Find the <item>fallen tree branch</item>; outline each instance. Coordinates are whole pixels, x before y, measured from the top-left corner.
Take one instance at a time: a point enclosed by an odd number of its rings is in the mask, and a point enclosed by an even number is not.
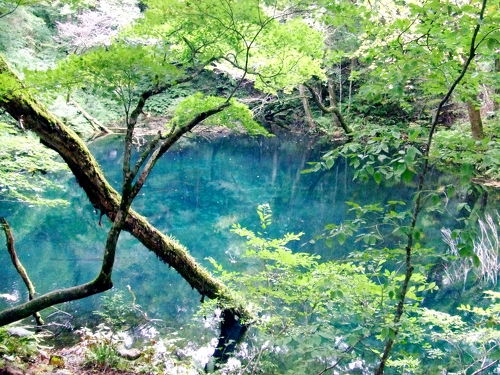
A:
[[[72,99],[68,101],[68,104],[72,105],[77,109],[78,113],[82,115],[92,127],[96,132],[104,133],[108,134],[112,133],[112,131],[98,120],[88,113],[79,103]]]

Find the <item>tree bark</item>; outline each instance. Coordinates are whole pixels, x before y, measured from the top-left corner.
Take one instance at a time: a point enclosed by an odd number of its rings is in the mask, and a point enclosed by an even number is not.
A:
[[[304,111],[305,117],[305,121],[307,125],[309,130],[314,131],[316,127],[315,123],[313,119],[312,114],[310,107],[308,98],[305,94],[305,86],[303,85],[299,85],[299,95],[301,99]]]
[[[343,116],[336,105],[330,101],[330,106],[326,107],[323,103],[318,93],[309,85],[305,84],[304,86],[308,88],[314,100],[321,110],[322,112],[327,113],[333,113],[338,120],[340,125],[349,139],[352,137],[352,131],[346,122]]]
[[[474,102],[470,101],[466,103],[471,127],[471,131],[473,138],[479,140],[484,138],[484,134],[482,121],[480,111],[480,109]]]
[[[333,79],[332,80],[329,76],[328,81],[328,94],[330,106],[332,108],[337,107],[337,101],[335,95],[335,91]],[[332,114],[334,124],[338,127],[342,127],[342,125],[339,119],[336,114]]]
[[[0,100],[0,107],[4,108],[12,117],[23,123],[26,129],[34,131],[40,138],[41,143],[54,150],[63,158],[86,193],[93,206],[109,217],[113,221],[118,210],[120,201],[120,196],[114,188],[109,184],[97,162],[84,143],[77,134],[51,113],[25,90],[17,90]],[[155,253],[163,262],[171,266],[195,289],[202,295],[212,299],[218,298],[231,305],[236,303],[229,289],[195,261],[186,248],[172,238],[162,233],[154,227],[142,216],[131,209],[128,214],[124,225],[124,230],[128,231],[149,249]],[[0,55],[0,74],[5,74],[21,82],[2,57]],[[238,305],[233,308],[240,317],[250,317],[243,306]],[[77,297],[82,299],[85,295]]]

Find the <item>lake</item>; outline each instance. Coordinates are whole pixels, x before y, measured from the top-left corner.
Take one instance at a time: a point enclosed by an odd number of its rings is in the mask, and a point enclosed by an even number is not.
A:
[[[340,258],[355,250],[357,245],[352,241],[329,248],[323,241],[311,242],[327,223],[341,223],[348,215],[347,200],[362,204],[400,200],[410,203],[414,189],[413,184],[388,186],[352,181],[353,171],[344,161],[339,161],[330,171],[308,174],[301,173],[309,161],[317,160],[329,146],[306,138],[279,139],[275,138],[222,137],[211,141],[199,137],[188,139],[177,145],[159,161],[143,190],[132,206],[159,229],[175,237],[188,248],[194,257],[209,268],[208,257],[212,257],[229,269],[237,266],[243,247],[242,239],[230,232],[231,225],[237,222],[254,230],[259,229],[255,206],[268,202],[273,210],[273,224],[270,231],[273,236],[280,236],[287,232],[304,232],[303,241],[294,245],[296,249],[319,254],[325,259]],[[93,208],[73,177],[69,174],[57,177],[63,189],[46,193],[50,196],[66,199],[70,205],[50,208],[0,201],[0,214],[8,219],[15,235],[18,254],[28,271],[39,293],[79,284],[91,280],[98,272],[109,223],[105,218],[99,226],[100,215]],[[180,326],[192,317],[199,305],[200,297],[171,269],[127,233],[122,232],[118,246],[116,265],[113,276],[115,289],[124,291],[130,285],[139,303],[150,317],[161,319],[175,326]],[[91,144],[90,148],[100,163],[109,181],[117,188],[121,180],[122,143],[118,137],[107,137]],[[0,292],[15,295],[20,301],[27,298],[25,288],[12,266],[6,251],[0,251]],[[93,297],[59,307],[86,321],[95,321],[94,311],[101,298]],[[454,225],[453,217],[439,216],[439,226],[430,225],[426,243],[443,247],[440,231],[441,227]],[[433,184],[459,183],[459,178],[434,172],[430,179]],[[0,308],[9,304],[4,300],[0,300]]]

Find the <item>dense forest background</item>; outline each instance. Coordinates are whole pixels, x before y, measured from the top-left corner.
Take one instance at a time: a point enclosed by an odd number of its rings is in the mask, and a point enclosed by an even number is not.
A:
[[[498,194],[500,170],[499,121],[499,5],[491,0],[452,1],[236,0],[60,1],[2,0],[0,8],[0,214],[7,249],[0,257],[0,374],[37,373],[257,374],[495,374],[500,372]]]

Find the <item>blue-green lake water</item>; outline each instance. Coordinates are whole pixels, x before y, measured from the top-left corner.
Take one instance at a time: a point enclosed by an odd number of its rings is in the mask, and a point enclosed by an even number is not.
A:
[[[269,203],[273,211],[272,235],[279,236],[287,232],[304,232],[303,241],[295,245],[299,250],[316,253],[327,259],[345,256],[357,246],[351,242],[332,248],[326,247],[323,242],[309,243],[322,229],[326,223],[340,223],[347,215],[346,201],[354,201],[361,204],[399,200],[410,202],[414,186],[386,186],[353,181],[351,168],[341,161],[325,173],[301,174],[307,162],[317,160],[326,146],[321,146],[308,139],[255,139],[230,137],[209,141],[199,138],[184,141],[161,159],[133,207],[159,229],[173,236],[188,247],[193,256],[209,268],[207,257],[212,257],[230,269],[236,264],[243,249],[242,241],[228,230],[234,222],[258,230],[258,220],[255,209],[258,204]],[[70,205],[51,208],[8,202],[0,202],[0,215],[7,217],[14,231],[18,253],[40,293],[89,281],[98,271],[109,224],[105,218],[99,226],[99,213],[95,211],[73,177],[69,174],[57,178],[64,189],[48,193],[68,201]],[[189,287],[175,271],[159,261],[154,254],[124,231],[119,242],[114,279],[115,289],[123,290],[130,284],[137,297],[137,301],[151,317],[162,319],[175,325],[190,318],[199,305],[199,295]],[[90,148],[100,163],[107,177],[114,186],[118,186],[121,179],[121,140],[116,138],[106,138],[91,144]],[[11,264],[6,251],[0,251],[0,292],[16,295],[20,301],[26,299],[26,290]],[[81,301],[68,304],[62,307],[78,316],[92,317],[91,311],[96,308],[100,298],[94,297]],[[430,231],[429,240],[441,244],[439,230],[454,218],[441,217],[438,225]],[[432,178],[435,184],[448,177],[436,174]],[[0,309],[9,303],[0,299]]]

